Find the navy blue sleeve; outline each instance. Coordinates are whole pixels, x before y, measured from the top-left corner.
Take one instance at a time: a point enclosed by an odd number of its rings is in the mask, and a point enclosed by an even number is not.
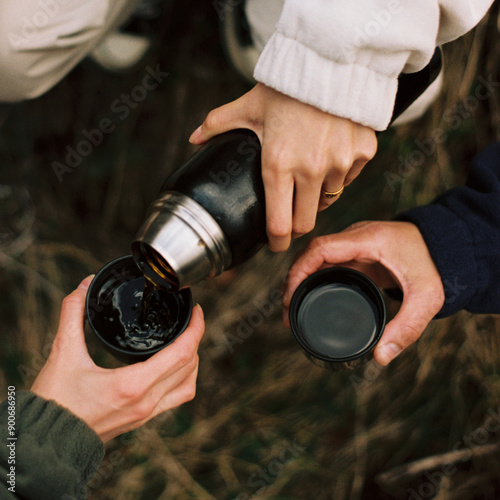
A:
[[[446,317],[462,309],[475,313],[500,314],[500,142],[491,145],[477,155],[470,170],[466,185],[446,192],[429,205],[414,208],[397,216],[396,220],[408,221],[417,225],[428,247],[443,282],[445,294],[445,304],[436,317]]]

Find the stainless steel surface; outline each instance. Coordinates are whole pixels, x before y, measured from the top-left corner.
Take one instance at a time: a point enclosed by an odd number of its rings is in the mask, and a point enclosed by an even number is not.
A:
[[[176,276],[178,283],[178,288],[184,288],[199,282],[204,279],[211,278],[219,274],[229,267],[231,263],[231,251],[225,235],[215,220],[205,209],[192,199],[180,193],[174,192],[165,192],[153,205],[146,221],[140,230],[132,246],[132,251],[136,260],[144,257],[144,249],[146,245],[158,253],[168,264]]]

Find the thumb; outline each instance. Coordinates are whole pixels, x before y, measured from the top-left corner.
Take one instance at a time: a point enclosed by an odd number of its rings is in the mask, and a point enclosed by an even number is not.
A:
[[[205,329],[204,314],[202,309],[200,305],[196,304],[193,309],[190,321],[183,335],[182,335],[173,343],[188,345],[190,345],[195,352],[203,336]]]
[[[259,135],[258,131],[255,128],[255,120],[251,119],[249,107],[246,103],[245,96],[213,110],[208,114],[204,121],[192,134],[188,141],[196,145],[201,144],[213,137],[227,131],[242,128],[246,128],[254,131]]]
[[[425,300],[419,299],[415,300],[408,296],[408,300],[404,300],[400,310],[393,320],[389,322],[374,352],[374,356],[379,365],[386,366],[405,349],[418,340],[429,323],[438,311],[435,307],[427,305]]]
[[[69,346],[73,346],[79,350],[85,346],[85,352],[86,348],[84,337],[85,303],[88,288],[93,278],[93,274],[84,279],[74,291],[63,299],[58,330],[54,341],[54,345],[61,349]]]

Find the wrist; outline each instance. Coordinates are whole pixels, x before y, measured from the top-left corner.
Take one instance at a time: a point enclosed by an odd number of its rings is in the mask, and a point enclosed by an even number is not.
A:
[[[345,118],[380,131],[387,127],[391,118],[397,87],[397,71],[392,74],[378,73],[376,65],[367,66],[355,61],[348,63],[327,58],[298,41],[277,32],[272,37],[261,54],[254,73],[256,80],[291,97],[334,115]],[[304,59],[308,61],[307,70],[291,73],[290,68],[297,68]]]

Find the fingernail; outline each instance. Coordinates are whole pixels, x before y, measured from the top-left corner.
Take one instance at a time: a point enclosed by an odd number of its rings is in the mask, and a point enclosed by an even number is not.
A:
[[[92,274],[87,277],[79,284],[78,289],[80,289],[87,290],[91,282],[95,275],[96,274]]]
[[[200,311],[201,315],[201,316],[204,320],[204,313],[202,308],[200,304],[198,302],[197,304],[196,302],[195,307],[198,307]]]
[[[393,343],[390,343],[383,345],[378,348],[378,359],[384,366],[388,364],[402,352],[402,349],[397,345]]]
[[[200,139],[202,128],[201,124],[191,135],[189,139],[189,142],[194,144]]]

